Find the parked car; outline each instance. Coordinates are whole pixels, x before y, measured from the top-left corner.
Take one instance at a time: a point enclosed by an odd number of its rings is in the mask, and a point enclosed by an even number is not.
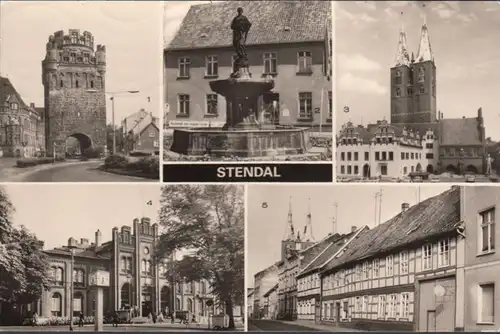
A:
[[[475,175],[469,174],[465,176],[465,181],[468,183],[474,183],[476,178]]]

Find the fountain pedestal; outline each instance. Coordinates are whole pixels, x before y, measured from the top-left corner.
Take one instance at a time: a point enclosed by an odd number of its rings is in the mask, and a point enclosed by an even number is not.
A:
[[[174,129],[171,151],[179,154],[191,156],[202,156],[207,154],[213,157],[229,157],[233,156],[249,158],[307,154],[305,130],[300,128],[284,128],[270,124],[260,124],[258,118],[257,101],[262,94],[271,91],[274,87],[274,81],[270,79],[252,79],[247,66],[242,66],[227,79],[209,82],[211,89],[218,94],[224,96],[227,102],[227,113],[225,125],[221,128],[208,128]]]

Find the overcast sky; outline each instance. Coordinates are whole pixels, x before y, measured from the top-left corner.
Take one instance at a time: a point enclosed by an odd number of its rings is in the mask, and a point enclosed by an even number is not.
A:
[[[335,213],[334,202],[338,205],[337,228],[337,233],[348,233],[353,225],[360,227],[367,224],[372,229],[375,225],[375,193],[379,192],[381,187],[376,185],[362,184],[358,185],[309,185],[305,186],[251,185],[248,190],[247,223],[247,268],[246,277],[248,286],[252,288],[255,274],[280,260],[281,254],[281,242],[284,238],[287,226],[287,219],[290,195],[292,198],[292,212],[295,231],[299,231],[303,234],[308,208],[308,201],[310,197],[312,220],[313,236],[317,242],[327,236],[333,229],[332,223]],[[413,205],[417,202],[419,188],[421,201],[447,190],[450,186],[433,185],[417,187],[404,185],[382,186],[382,223],[399,213],[403,201]]]
[[[160,185],[154,184],[48,184],[13,184],[5,186],[7,192],[16,209],[13,219],[15,226],[24,225],[30,230],[35,233],[37,237],[45,242],[45,249],[67,245],[67,241],[71,236],[77,239],[86,238],[93,242],[95,238],[95,232],[100,229],[103,242],[111,240],[113,227],[119,228],[123,225],[133,226],[133,219],[143,216],[150,217],[153,223],[157,221],[159,207]],[[151,206],[145,205],[149,200],[153,201]]]
[[[366,123],[390,117],[389,70],[394,64],[399,32],[403,21],[407,36],[408,46],[411,52],[417,53],[421,27],[426,15],[430,39],[437,69],[437,105],[445,118],[476,117],[478,108],[483,108],[487,135],[499,141],[500,110],[498,106],[500,102],[500,80],[500,43],[498,43],[498,31],[500,31],[500,5],[499,1],[483,2],[463,2],[455,1],[437,2],[411,2],[405,1],[387,2],[354,1],[350,2],[336,2],[337,88],[337,130],[348,120],[358,123]],[[344,105],[350,106],[350,113],[346,114],[342,112]]]
[[[95,44],[106,44],[107,58],[106,90],[110,92],[139,89],[140,93],[131,95],[119,95],[115,101],[115,115],[117,123],[126,116],[143,108],[159,116],[161,110],[162,60],[162,2],[93,2],[82,1],[66,2],[55,1],[50,2],[22,1],[18,2],[2,2],[0,14],[1,40],[0,74],[9,78],[26,103],[34,102],[38,107],[42,107],[44,94],[41,79],[41,62],[45,56],[46,44],[50,35],[59,30],[67,31],[72,28],[91,32],[95,39]],[[111,123],[111,105],[108,98],[107,105],[108,123]]]

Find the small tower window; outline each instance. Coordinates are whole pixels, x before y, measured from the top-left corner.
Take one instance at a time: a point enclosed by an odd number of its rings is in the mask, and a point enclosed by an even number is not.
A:
[[[75,87],[78,88],[79,88],[79,82],[77,79],[75,82]]]
[[[425,80],[425,69],[422,67],[420,67],[418,77],[418,82],[424,82]]]
[[[399,85],[402,84],[402,75],[400,71],[396,71],[395,76],[395,84]]]
[[[90,88],[94,88],[94,81],[90,81]]]
[[[425,92],[425,87],[422,85],[421,85],[419,90],[420,94],[424,94]]]
[[[407,87],[407,94],[408,96],[412,96],[413,94],[413,90],[410,86],[408,89]]]
[[[400,88],[396,88],[396,89],[395,93],[396,97],[400,97],[401,96],[401,92]]]
[[[63,80],[60,80],[60,88],[63,88],[64,87],[64,83]]]

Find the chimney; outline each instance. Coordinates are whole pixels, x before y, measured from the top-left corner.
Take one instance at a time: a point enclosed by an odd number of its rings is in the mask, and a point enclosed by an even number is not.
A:
[[[96,247],[100,247],[101,245],[102,239],[102,235],[100,231],[101,230],[97,230],[95,233],[95,245]]]
[[[402,203],[401,207],[401,211],[404,212],[406,212],[409,208],[410,207],[409,203]]]
[[[357,231],[357,227],[355,226],[351,226],[351,232],[353,233]]]
[[[70,247],[74,247],[78,245],[78,244],[77,240],[72,237],[71,236],[68,240],[68,242],[67,246]]]
[[[83,246],[88,246],[89,244],[89,239],[83,238],[80,239],[80,244]]]

